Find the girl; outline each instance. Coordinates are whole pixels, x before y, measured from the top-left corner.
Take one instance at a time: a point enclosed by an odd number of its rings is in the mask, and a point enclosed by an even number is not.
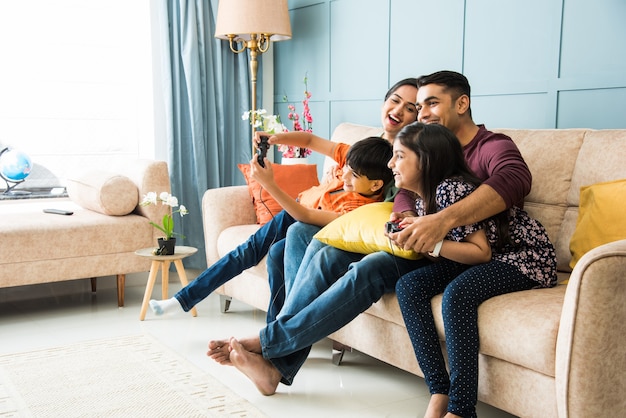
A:
[[[435,261],[401,277],[396,286],[397,297],[414,350],[432,396],[425,417],[476,417],[475,406],[477,399],[479,345],[477,319],[478,306],[484,301],[497,295],[541,287],[553,287],[556,282],[556,258],[555,251],[542,225],[519,208],[514,207],[486,221],[452,229],[433,251],[423,255]],[[388,165],[393,171],[396,186],[414,192],[416,196],[416,213],[420,216],[439,211],[470,194],[482,183],[467,167],[459,141],[447,128],[437,124],[427,125],[415,123],[403,128],[394,141],[394,154]],[[436,330],[430,302],[432,297],[443,292],[442,311],[450,369],[448,374]]]

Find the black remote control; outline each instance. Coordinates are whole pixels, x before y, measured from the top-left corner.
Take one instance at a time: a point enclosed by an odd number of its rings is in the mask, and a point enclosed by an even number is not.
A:
[[[264,158],[266,157],[269,146],[268,142],[269,138],[268,136],[263,135],[261,136],[260,137],[260,142],[257,149],[257,160],[260,165],[265,168]]]
[[[46,213],[64,215],[72,215],[73,213],[73,212],[68,210],[54,209],[43,209],[43,212]]]

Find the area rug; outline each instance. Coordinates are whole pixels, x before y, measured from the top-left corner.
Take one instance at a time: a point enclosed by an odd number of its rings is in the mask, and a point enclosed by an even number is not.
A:
[[[47,349],[0,356],[0,417],[202,417],[264,417],[263,413],[246,400],[237,395],[214,378],[148,335],[136,335],[109,339],[83,342]]]

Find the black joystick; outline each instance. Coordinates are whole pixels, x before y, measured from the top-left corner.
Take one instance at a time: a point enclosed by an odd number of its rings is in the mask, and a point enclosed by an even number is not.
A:
[[[269,148],[269,144],[268,143],[269,137],[264,135],[263,135],[261,136],[260,137],[260,142],[257,148],[257,160],[259,164],[260,165],[265,168],[264,158],[266,157]]]
[[[402,229],[399,225],[399,222],[392,222],[390,221],[385,224],[387,234],[388,233],[394,233],[402,231],[403,227]]]

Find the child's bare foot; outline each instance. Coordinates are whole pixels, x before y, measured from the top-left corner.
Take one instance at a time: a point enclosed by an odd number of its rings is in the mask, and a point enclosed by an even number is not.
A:
[[[246,375],[255,385],[262,394],[268,396],[274,394],[281,379],[281,374],[269,361],[265,359],[259,354],[247,351],[236,339],[231,338],[230,342],[231,352],[231,360],[237,369]]]
[[[211,340],[208,344],[208,348],[207,355],[212,359],[218,363],[222,365],[232,365],[230,358],[230,347],[229,340]]]
[[[449,399],[448,395],[440,394],[433,394],[429,402],[424,418],[440,418],[447,417],[447,410]]]

